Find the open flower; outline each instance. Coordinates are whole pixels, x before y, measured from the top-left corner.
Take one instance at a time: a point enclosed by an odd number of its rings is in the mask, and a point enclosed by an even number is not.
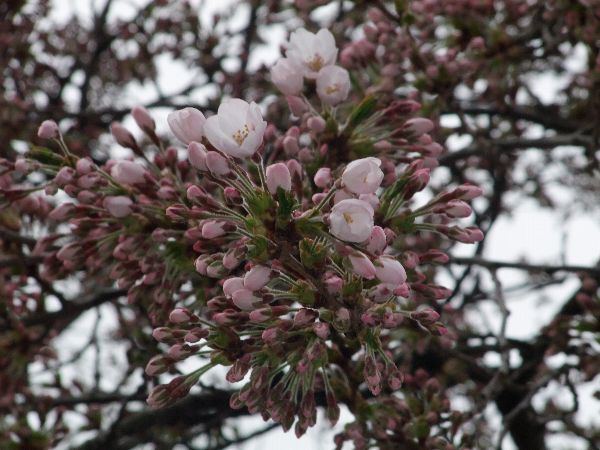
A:
[[[344,241],[351,242],[362,242],[366,240],[370,237],[374,224],[374,211],[370,204],[364,201],[356,199],[345,199],[334,205],[329,216],[330,226],[330,232],[336,237]]]
[[[301,69],[295,65],[291,59],[287,58],[283,58],[278,60],[276,64],[271,69],[271,80],[284,95],[297,95],[301,92],[303,85],[303,77]]]
[[[201,141],[204,135],[204,127],[206,119],[202,112],[192,107],[188,107],[171,112],[167,118],[168,125],[175,136],[183,143],[188,144],[193,141]]]
[[[261,144],[267,124],[263,119],[257,104],[253,102],[249,104],[241,99],[229,99],[222,102],[218,109],[218,113],[207,119],[204,128],[206,136],[211,144],[219,150],[231,156],[241,158],[251,156]]]
[[[332,65],[336,62],[338,50],[336,46],[334,37],[330,31],[326,29],[322,29],[316,34],[310,32],[302,27],[291,34],[286,54],[289,59],[302,70],[305,77],[312,79],[316,78],[320,70],[324,67]]]
[[[381,161],[377,158],[371,157],[367,157],[350,162],[345,169],[342,175],[342,181],[346,189],[356,194],[369,194],[373,193],[379,188],[384,177],[384,172],[380,169]]]
[[[323,103],[333,106],[347,99],[350,91],[351,84],[349,74],[347,70],[338,66],[326,66],[318,74],[316,81],[317,94]]]

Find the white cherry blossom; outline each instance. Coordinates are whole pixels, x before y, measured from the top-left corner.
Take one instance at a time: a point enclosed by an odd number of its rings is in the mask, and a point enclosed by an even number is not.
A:
[[[200,142],[204,135],[204,127],[206,119],[202,112],[192,107],[188,107],[171,112],[167,118],[168,125],[175,136],[183,143],[188,144],[193,141]]]
[[[370,204],[364,201],[356,199],[347,199],[339,202],[332,209],[329,218],[331,234],[343,241],[357,243],[366,241],[370,237],[374,224],[374,211]]]
[[[329,105],[334,106],[347,99],[350,91],[351,85],[349,73],[346,69],[338,66],[326,66],[318,74],[316,80],[316,87],[317,93],[322,102]]]
[[[371,157],[367,157],[350,162],[346,167],[342,175],[342,181],[346,189],[355,194],[369,194],[373,193],[379,188],[384,177],[384,172],[380,169],[381,161],[377,158]]]
[[[209,142],[217,149],[231,156],[242,158],[251,156],[262,143],[264,134],[267,124],[263,119],[257,104],[253,102],[249,104],[242,99],[229,99],[222,102],[218,109],[218,113],[208,118],[204,127],[204,131]]]
[[[319,71],[323,68],[334,64],[336,60],[338,51],[333,34],[328,29],[322,29],[316,34],[310,32],[302,27],[291,34],[286,54],[289,59],[302,70],[305,77],[312,79],[316,78]]]

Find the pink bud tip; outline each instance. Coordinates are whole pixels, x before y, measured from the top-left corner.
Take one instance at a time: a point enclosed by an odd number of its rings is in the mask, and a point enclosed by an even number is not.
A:
[[[43,139],[55,139],[59,137],[60,133],[58,126],[56,122],[52,120],[44,120],[38,129],[37,136]]]

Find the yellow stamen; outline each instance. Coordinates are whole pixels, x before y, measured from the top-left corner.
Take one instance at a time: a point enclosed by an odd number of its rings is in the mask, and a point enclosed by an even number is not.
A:
[[[324,61],[322,57],[318,54],[315,54],[313,58],[308,63],[309,68],[314,71],[317,72],[323,67]]]
[[[232,136],[232,137],[236,142],[238,145],[242,145],[245,140],[249,134],[249,127],[246,123],[243,128],[241,130],[237,130]]]
[[[347,224],[349,224],[353,223],[353,219],[351,215],[348,213],[343,213],[344,220],[345,220]]]
[[[325,90],[327,94],[332,94],[338,91],[339,89],[338,85],[336,84],[329,86]]]

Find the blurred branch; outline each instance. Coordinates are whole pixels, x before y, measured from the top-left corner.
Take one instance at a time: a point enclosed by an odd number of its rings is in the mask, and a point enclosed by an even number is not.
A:
[[[557,265],[531,264],[519,262],[505,262],[489,260],[479,257],[462,257],[452,256],[449,261],[450,264],[472,266],[472,265],[484,267],[490,269],[498,269],[505,268],[523,270],[530,272],[538,272],[550,274],[553,274],[557,272],[584,272],[592,274],[600,275],[600,267],[594,267],[574,265]]]

